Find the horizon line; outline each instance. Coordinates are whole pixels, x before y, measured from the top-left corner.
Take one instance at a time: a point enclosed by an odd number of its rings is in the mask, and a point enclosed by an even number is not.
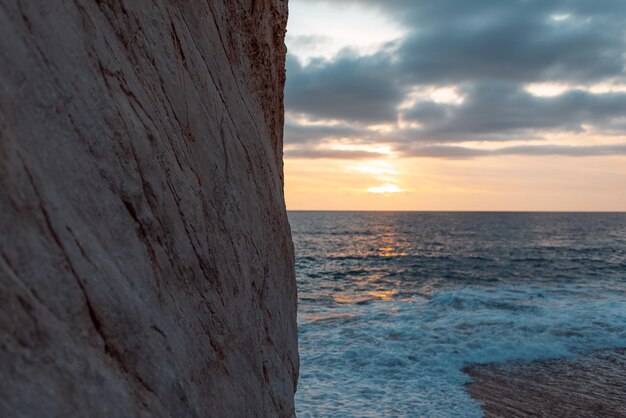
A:
[[[626,210],[378,210],[348,209],[340,209],[336,210],[332,209],[287,209],[287,212],[365,212],[378,212],[401,213],[587,213],[592,214],[596,213],[611,214],[626,214]]]

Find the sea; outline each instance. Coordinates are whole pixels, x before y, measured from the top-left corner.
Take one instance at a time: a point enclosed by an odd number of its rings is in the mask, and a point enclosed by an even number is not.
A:
[[[481,417],[480,405],[467,394],[463,386],[470,380],[461,370],[468,365],[512,361],[570,358],[595,350],[626,347],[626,213],[545,213],[289,212],[296,254],[296,271],[299,296],[298,321],[301,364],[296,403],[298,417]]]

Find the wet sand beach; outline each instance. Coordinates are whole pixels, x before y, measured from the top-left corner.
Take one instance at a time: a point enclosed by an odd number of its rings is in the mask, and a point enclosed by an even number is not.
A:
[[[486,417],[604,417],[626,417],[626,349],[606,351],[598,351],[577,358],[547,361],[541,361],[521,363],[517,362],[471,366],[464,369],[465,373],[472,377],[472,382],[466,385],[466,389],[473,398],[480,402]]]

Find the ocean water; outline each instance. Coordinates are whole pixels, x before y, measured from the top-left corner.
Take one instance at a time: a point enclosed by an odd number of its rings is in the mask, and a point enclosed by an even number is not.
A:
[[[294,241],[299,298],[299,339],[301,371],[296,400],[298,417],[371,417],[386,416],[481,417],[480,407],[463,389],[469,378],[460,371],[468,364],[570,357],[596,349],[626,347],[626,214],[500,213],[289,212]]]

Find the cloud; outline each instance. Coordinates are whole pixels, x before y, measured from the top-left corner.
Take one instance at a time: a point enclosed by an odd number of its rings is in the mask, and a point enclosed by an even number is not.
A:
[[[481,134],[498,135],[496,139],[526,139],[536,130],[553,130],[575,132],[582,132],[585,125],[601,125],[623,117],[626,113],[626,93],[592,94],[584,91],[576,90],[554,97],[535,97],[516,84],[480,83],[467,88],[464,92],[467,98],[461,105],[446,105],[429,102],[420,102],[404,113],[404,119],[422,124],[423,128],[415,132],[419,136],[436,136],[442,138],[452,138],[456,140],[479,139]]]
[[[626,15],[626,2],[619,0],[606,0],[595,2],[580,0],[477,0],[461,2],[457,0],[389,0],[382,2],[375,0],[334,0],[333,3],[354,3],[374,7],[393,16],[410,31],[401,43],[398,52],[398,69],[413,83],[445,83],[483,80],[526,81],[564,80],[575,81],[591,81],[622,74],[624,65],[624,19]]]
[[[289,56],[287,62],[286,105],[289,111],[305,113],[317,118],[326,119],[338,119],[368,123],[386,122],[395,118],[397,105],[403,98],[405,93],[394,77],[393,69],[385,52],[367,56],[358,56],[345,51],[333,61],[319,60],[314,61],[304,67],[295,56]]]
[[[347,160],[366,159],[373,159],[388,156],[385,154],[373,151],[353,150],[316,149],[299,148],[295,149],[285,149],[285,156],[289,158],[296,159],[300,158],[305,159],[343,159]]]
[[[396,147],[397,157],[435,158],[448,159],[468,159],[480,157],[499,156],[546,156],[579,157],[626,156],[626,143],[619,144],[584,146],[560,145],[529,145],[505,147],[494,149],[480,149],[468,147],[451,145],[433,145],[403,144]],[[329,159],[352,160],[379,159],[383,157],[389,157],[387,153],[359,150],[340,150],[319,148],[315,149],[307,148],[286,149],[285,153],[286,157],[294,159]]]
[[[288,121],[285,125],[284,136],[289,139],[289,143],[293,144],[300,143],[313,143],[328,139],[353,138],[365,138],[368,134],[362,129],[355,128],[345,125],[306,125]]]
[[[614,144],[612,145],[580,146],[556,145],[538,145],[506,147],[492,150],[486,150],[457,146],[437,146],[409,147],[403,150],[403,156],[454,159],[464,159],[485,156],[504,156],[508,155],[527,156],[555,156],[578,157],[619,156],[626,156],[626,144]]]
[[[400,58],[398,65],[404,75],[412,82],[429,83],[471,82],[485,80],[529,82],[550,80],[591,81],[622,74],[624,62],[624,19],[626,15],[626,2],[613,0],[594,2],[578,0],[480,0],[461,2],[454,0],[422,1],[392,0],[383,2],[373,1],[364,2],[391,14],[412,29],[401,45],[398,54]],[[564,19],[555,21],[554,16],[568,16]]]
[[[566,147],[553,145],[503,148],[498,152],[477,150],[454,145],[467,141],[538,141],[555,132],[583,133],[589,131],[614,135],[626,135],[626,92],[593,93],[580,87],[605,82],[626,84],[625,64],[626,32],[623,23],[626,18],[626,2],[619,0],[590,1],[580,0],[480,0],[460,2],[456,0],[389,0],[384,2],[371,0],[335,0],[331,3],[353,3],[378,9],[392,17],[405,29],[406,36],[373,54],[361,55],[346,49],[332,59],[313,59],[305,65],[292,52],[287,63],[286,107],[288,111],[305,115],[308,120],[332,120],[341,122],[326,126],[299,126],[296,122],[285,129],[286,144],[306,144],[312,148],[311,155],[320,155],[320,145],[333,138],[348,141],[390,144],[393,150],[401,154],[453,158],[463,158],[487,155],[595,155],[624,154],[620,146]],[[528,83],[552,82],[580,86],[551,97],[538,97],[526,90]],[[442,102],[425,94],[409,101],[412,91],[452,86],[464,99],[457,102]],[[335,154],[339,158],[366,158],[360,154]],[[389,129],[379,132],[371,131],[372,125],[387,125]]]
[[[287,34],[288,43],[293,47],[300,48],[315,49],[323,47],[330,43],[331,43],[332,39],[330,37],[321,35],[306,35],[294,36]]]

